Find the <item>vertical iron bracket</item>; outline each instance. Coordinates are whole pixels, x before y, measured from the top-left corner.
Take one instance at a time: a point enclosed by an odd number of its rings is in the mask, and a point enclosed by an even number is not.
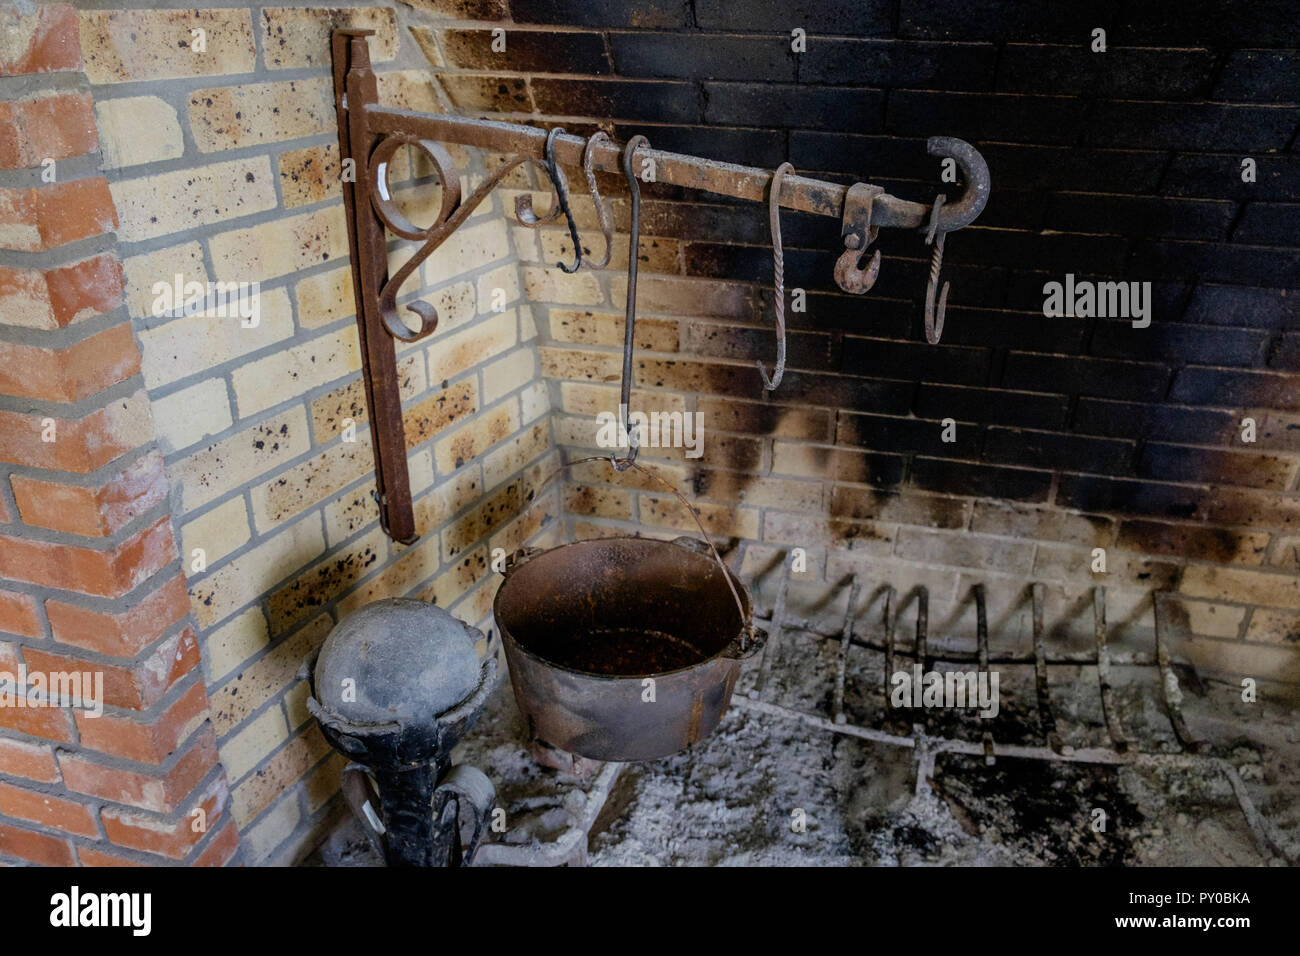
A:
[[[342,183],[367,409],[371,427],[371,440],[381,526],[392,539],[408,545],[418,539],[414,521],[394,345],[380,315],[379,297],[388,280],[387,249],[383,223],[370,201],[368,160],[378,138],[368,127],[365,105],[377,103],[377,81],[371,69],[366,38],[375,31],[359,29],[339,29],[332,34],[333,75],[341,163],[352,160],[353,176],[344,176]]]

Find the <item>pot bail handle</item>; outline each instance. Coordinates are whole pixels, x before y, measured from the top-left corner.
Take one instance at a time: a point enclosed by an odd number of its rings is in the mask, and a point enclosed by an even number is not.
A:
[[[743,602],[733,580],[733,576],[714,545],[696,511],[682,493],[673,485],[661,476],[630,459],[619,459],[613,456],[597,456],[585,457],[562,463],[540,485],[544,487],[561,472],[580,464],[595,462],[604,462],[620,472],[630,468],[661,484],[679,500],[693,519],[701,535],[701,541],[687,536],[680,536],[671,542],[712,556],[722,571],[723,577],[735,601],[741,626],[740,649],[745,653],[754,642],[755,631],[751,615],[746,614]],[[521,547],[508,557],[503,572],[506,576],[540,552],[537,548]],[[528,508],[537,501],[536,495]],[[519,517],[528,512],[526,507]]]

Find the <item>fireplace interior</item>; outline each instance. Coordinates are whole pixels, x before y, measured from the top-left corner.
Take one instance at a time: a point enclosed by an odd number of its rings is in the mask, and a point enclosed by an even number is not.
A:
[[[98,708],[0,708],[0,862],[27,865],[774,865],[1261,866],[1300,860],[1300,229],[1300,26],[1289,4],[1261,0],[1221,17],[1211,4],[942,3],[937,0],[401,0],[313,8],[233,1],[199,9],[29,1],[0,16],[0,690],[71,669],[104,674]],[[428,611],[428,647],[390,636]]]

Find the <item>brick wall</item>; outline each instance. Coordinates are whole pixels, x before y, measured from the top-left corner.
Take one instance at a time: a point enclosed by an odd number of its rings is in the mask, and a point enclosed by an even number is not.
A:
[[[94,98],[87,86],[75,11],[66,4],[0,12],[0,315],[0,636],[0,669],[6,698],[0,706],[0,859],[55,865],[224,864],[238,846],[227,783],[218,759],[196,637],[168,503],[168,484],[123,291],[121,250],[112,235],[120,223],[110,185],[101,173]],[[21,706],[50,703],[35,693],[56,674],[94,674],[73,707]]]
[[[1086,642],[1089,588],[1107,584],[1116,639],[1149,642],[1153,586],[1178,592],[1180,646],[1203,670],[1293,696],[1300,681],[1295,373],[1296,23],[1278,4],[1256,3],[1225,19],[1179,8],[1041,4],[819,3],[527,0],[415,0],[327,9],[230,3],[164,11],[126,0],[90,0],[77,6],[28,3],[4,14],[0,61],[0,670],[93,664],[105,674],[109,708],[101,719],[58,710],[0,711],[0,862],[294,862],[334,818],[340,765],[306,715],[297,668],[341,614],[386,595],[420,595],[490,629],[490,549],[625,531],[669,536],[694,527],[681,508],[635,475],[586,466],[561,488],[546,485],[560,450],[592,450],[595,414],[616,408],[628,240],[619,234],[610,271],[563,275],[564,228],[521,229],[507,213],[515,196],[541,186],[535,171],[517,170],[402,292],[435,303],[443,320],[434,337],[398,349],[419,543],[397,546],[379,531],[342,217],[329,72],[329,28],[367,25],[385,103],[648,136],[654,146],[852,182],[866,178],[905,198],[928,202],[940,186],[922,145],[932,133],[966,136],[988,156],[996,190],[977,226],[952,236],[945,272],[954,285],[943,346],[922,343],[919,315],[928,255],[916,235],[885,235],[882,279],[865,299],[838,294],[830,280],[840,224],[786,213],[787,286],[807,290],[807,312],[790,312],[790,370],[779,392],[764,397],[752,359],[773,356],[770,256],[764,208],[651,184],[644,186],[636,408],[701,412],[707,430],[702,461],[647,447],[641,458],[689,493],[711,531],[747,541],[763,604],[772,599],[772,564],[797,545],[812,559],[794,587],[794,610],[839,619],[845,574],[931,588],[931,629],[971,640],[970,583],[987,582],[995,642],[1025,646],[1027,581],[1046,581],[1054,638]],[[1043,318],[1042,284],[1065,275],[1154,281],[1157,309],[1146,331],[1108,320]],[[258,282],[258,324],[212,314],[160,314],[155,283]],[[429,222],[439,198],[428,168],[406,159],[390,178],[411,219]],[[452,147],[467,187],[501,158]],[[602,252],[590,199],[574,196],[590,251]],[[622,230],[629,212],[619,177],[601,177]],[[1107,28],[1110,53],[1086,52],[1093,27]],[[794,27],[808,31],[808,52],[789,52]],[[1094,547],[1107,549],[1107,573],[1089,571]],[[1256,182],[1240,181],[1241,158],[1258,162]],[[490,29],[507,28],[506,52],[492,51]],[[1241,441],[1243,418],[1256,419],[1258,441]],[[942,419],[957,421],[955,443],[941,438]]]
[[[113,405],[83,426],[95,460],[42,463],[17,455],[5,459],[43,468],[98,469],[95,497],[67,501],[14,475],[10,511],[68,534],[114,534],[99,549],[117,546],[123,559],[101,573],[132,574],[147,546],[179,581],[164,593],[185,623],[186,664],[202,663],[189,680],[203,704],[205,753],[219,756],[230,786],[223,817],[237,825],[245,863],[289,863],[303,855],[340,810],[336,784],[342,766],[304,710],[308,686],[295,673],[340,615],[382,597],[408,595],[436,601],[462,618],[490,629],[490,547],[511,550],[548,523],[558,508],[558,491],[540,491],[554,464],[547,391],[538,371],[531,311],[522,296],[515,253],[500,196],[485,204],[401,291],[434,303],[442,320],[433,337],[397,348],[419,542],[408,548],[394,543],[379,528],[340,187],[329,51],[330,28],[347,24],[377,29],[371,42],[382,102],[422,110],[441,109],[418,44],[402,23],[409,11],[381,3],[313,9],[228,3],[198,10],[146,10],[144,4],[91,2],[79,8],[40,7],[37,17],[58,17],[82,75],[57,87],[78,99],[80,130],[100,152],[83,164],[88,179],[57,188],[77,188],[106,210],[96,230],[117,235],[111,262],[89,264],[83,288],[102,289],[110,272],[121,298],[83,315],[116,307],[112,321],[98,320],[66,351],[0,381],[14,396],[39,387],[54,401],[75,402],[113,382]],[[172,315],[155,284],[173,285],[178,274],[187,282],[258,282],[257,325],[210,311]],[[389,178],[401,205],[415,222],[431,222],[438,207],[436,176],[403,154]],[[157,448],[125,472],[91,439],[112,427]],[[32,643],[49,642],[25,588],[15,588],[12,613]],[[452,148],[467,192],[495,158]],[[120,502],[129,493],[146,499],[153,521],[133,520]],[[0,571],[34,562],[34,546],[23,543]],[[26,161],[52,146],[1,142]],[[410,253],[409,244],[393,244],[394,268]],[[116,628],[138,642],[133,617]],[[110,348],[124,357],[102,370]],[[23,528],[22,537],[58,538]]]
[[[801,609],[839,620],[846,590],[834,587],[856,569],[868,584],[929,585],[932,630],[974,642],[969,585],[987,581],[995,642],[1028,646],[1027,581],[1048,584],[1048,624],[1058,639],[1084,641],[1091,632],[1089,588],[1107,585],[1115,637],[1151,646],[1151,588],[1174,589],[1181,649],[1203,670],[1234,681],[1249,675],[1292,697],[1300,677],[1300,601],[1295,524],[1300,511],[1297,368],[1298,26],[1286,4],[1094,4],[664,0],[412,0],[432,24],[432,57],[446,96],[462,111],[589,132],[601,123],[621,140],[641,132],[656,147],[771,168],[788,159],[800,173],[846,183],[867,179],[904,198],[927,203],[943,188],[923,139],[940,133],[972,140],[989,160],[995,190],[979,222],[949,238],[945,275],[953,284],[943,345],[926,346],[920,324],[929,250],[914,233],[882,235],[885,260],[877,287],[862,299],[839,294],[832,281],[839,222],[784,213],[786,285],[807,290],[807,312],[790,313],[790,370],[778,392],[766,398],[752,360],[773,358],[770,239],[763,206],[644,185],[636,408],[702,412],[707,430],[703,460],[649,447],[641,455],[691,492],[711,530],[752,542],[748,570],[761,570],[794,545],[810,550],[813,566],[795,584]],[[535,306],[558,443],[579,451],[594,447],[596,412],[615,410],[625,284],[619,271],[568,277],[546,267],[565,252],[559,227],[521,237],[525,293]],[[667,535],[693,525],[660,491],[596,466],[565,489],[571,534],[603,534],[620,528]],[[1069,273],[1088,279],[1152,280],[1155,306],[1149,329],[1110,319],[1043,318],[1043,284]],[[602,249],[589,199],[577,200],[585,242]],[[617,176],[601,180],[625,229],[628,209]],[[1092,573],[1092,548],[1107,549],[1107,573]],[[1090,52],[1094,28],[1106,29],[1107,53]],[[807,31],[807,52],[791,52],[793,29]],[[1241,160],[1256,161],[1256,181],[1242,182]],[[1257,441],[1242,441],[1243,419],[1256,420]],[[491,49],[494,27],[506,28],[505,51]],[[941,440],[944,418],[956,420],[955,442]],[[770,603],[776,575],[759,578]]]

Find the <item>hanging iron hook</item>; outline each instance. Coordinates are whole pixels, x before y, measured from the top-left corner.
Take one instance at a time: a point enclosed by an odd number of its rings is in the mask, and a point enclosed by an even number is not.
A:
[[[786,338],[784,302],[784,263],[783,246],[780,225],[780,208],[779,199],[782,182],[787,174],[795,171],[793,165],[785,161],[774,172],[770,183],[768,200],[769,210],[769,223],[772,240],[775,301],[775,316],[777,340],[777,357],[773,375],[769,377],[762,361],[755,361],[766,389],[770,392],[776,389],[781,382],[784,374],[786,358]]]
[[[635,134],[625,145],[622,156],[622,168],[629,187],[631,212],[628,273],[625,318],[625,332],[620,404],[620,417],[623,429],[628,438],[628,454],[624,459],[610,458],[616,470],[622,471],[631,466],[635,460],[639,447],[638,438],[628,426],[635,340],[635,306],[639,257],[640,203],[640,188],[633,166],[636,151],[643,146],[648,146],[647,137]]]
[[[555,199],[552,208],[544,216],[538,217],[532,209],[532,197],[526,194],[515,198],[516,218],[525,226],[536,227],[555,220],[561,212],[565,216],[575,253],[574,263],[571,267],[557,261],[557,266],[563,271],[570,274],[577,272],[582,262],[581,243],[576,223],[569,204],[569,196],[567,180],[555,157],[554,145],[556,137],[563,132],[563,127],[554,127],[547,134],[544,155],[544,167],[552,184]]]
[[[593,167],[594,149],[598,142],[612,142],[609,136],[598,129],[588,140],[583,152],[583,171],[588,185],[589,193],[595,206],[599,223],[605,242],[605,252],[601,262],[595,263],[589,257],[586,261],[587,267],[598,270],[606,268],[609,264],[612,255],[613,227],[610,215],[601,198]]]
[[[566,273],[571,274],[578,272],[582,262],[582,248],[577,226],[569,204],[569,196],[567,180],[555,157],[554,144],[556,137],[564,130],[560,127],[555,127],[548,134],[545,146],[545,160],[548,172],[555,186],[559,205],[565,216],[574,250],[575,259],[572,268],[558,261],[557,266]]]
[[[946,312],[946,306],[951,282],[945,281],[941,292],[938,297],[938,304],[936,312],[936,292],[938,288],[938,280],[941,272],[946,232],[939,230],[940,213],[946,198],[943,194],[938,194],[932,207],[926,239],[926,243],[934,247],[927,286],[925,306],[925,331],[927,342],[932,345],[940,343]]]
[[[553,221],[559,217],[563,210],[556,181],[548,164],[544,163],[542,167],[547,174],[552,190],[552,199],[551,208],[543,215],[539,216],[534,212],[532,195],[526,193],[516,196],[514,202],[516,218],[520,224],[530,228],[535,228]],[[557,133],[559,128],[548,132],[547,141],[548,156],[554,142],[552,136]],[[538,162],[530,157],[528,161],[534,163]]]
[[[884,193],[883,187],[858,182],[847,190],[844,202],[842,218],[842,233],[845,249],[834,266],[834,276],[837,283],[844,291],[854,294],[863,294],[873,287],[878,277],[882,255],[877,249],[863,269],[860,264],[879,234],[879,227],[871,224],[874,198]]]

